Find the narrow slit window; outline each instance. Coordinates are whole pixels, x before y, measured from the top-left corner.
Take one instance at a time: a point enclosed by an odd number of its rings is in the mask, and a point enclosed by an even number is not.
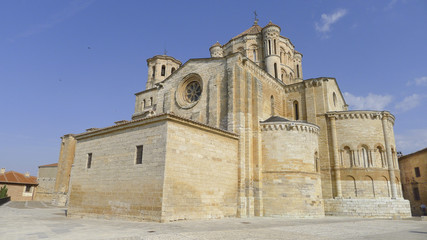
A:
[[[420,198],[419,189],[417,188],[413,188],[414,201],[415,200],[420,200]]]
[[[87,166],[88,169],[91,168],[92,162],[92,153],[88,153]]]
[[[300,73],[299,66],[297,63],[297,78],[300,78]]]
[[[137,148],[136,159],[136,164],[142,164],[143,150],[143,145],[138,146],[135,148]]]
[[[299,112],[298,105],[298,101],[294,101],[294,116],[295,120],[299,120]]]
[[[171,75],[175,70],[174,66],[171,70]]]
[[[421,175],[420,176],[420,171],[419,167],[415,167],[414,169],[415,171],[415,175],[416,177],[420,177]]]
[[[161,72],[161,76],[165,76],[166,69],[165,65],[162,65]]]
[[[155,66],[153,66],[152,69],[152,77],[155,77]]]

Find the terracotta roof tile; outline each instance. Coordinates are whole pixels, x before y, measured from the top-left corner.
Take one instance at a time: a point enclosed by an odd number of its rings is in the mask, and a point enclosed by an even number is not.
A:
[[[25,174],[20,173],[13,171],[9,171],[2,174],[0,174],[0,183],[2,184],[6,183],[25,184],[37,185],[37,178],[33,176],[26,177]]]
[[[255,24],[254,25],[245,31],[238,35],[233,38],[232,39],[232,40],[236,39],[245,35],[254,35],[259,33],[263,30],[262,29],[259,25]]]
[[[38,167],[54,167],[58,166],[58,163],[52,163],[54,164],[41,165]]]

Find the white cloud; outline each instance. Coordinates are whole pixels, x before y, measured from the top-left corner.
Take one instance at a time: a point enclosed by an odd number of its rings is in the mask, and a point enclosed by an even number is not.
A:
[[[412,129],[407,131],[402,134],[395,134],[396,143],[396,147],[397,151],[401,151],[404,155],[423,149],[427,147],[427,128],[425,129]]]
[[[315,25],[316,32],[317,31],[321,33],[324,34],[325,37],[328,37],[325,34],[331,31],[331,25],[335,23],[340,19],[347,14],[347,10],[345,9],[338,9],[338,10],[331,14],[322,14],[321,17],[320,23],[316,22]]]
[[[422,76],[424,77],[415,78],[414,80],[407,82],[408,87],[409,86],[413,85],[420,86],[427,86],[427,76]]]
[[[366,97],[362,96],[355,96],[350,93],[346,92],[344,92],[344,96],[348,105],[349,105],[350,109],[357,110],[385,110],[388,104],[389,105],[392,100],[392,96],[390,95],[378,95],[370,93]]]
[[[418,106],[422,101],[425,97],[424,95],[415,94],[415,93],[411,95],[406,97],[395,105],[395,108],[401,112],[404,112],[414,108]]]
[[[384,10],[388,10],[392,9],[397,2],[399,0],[391,0],[384,9]]]
[[[83,0],[76,0],[69,2],[69,5],[65,8],[56,13],[49,17],[49,18],[45,23],[41,23],[33,25],[24,31],[18,34],[14,37],[8,40],[12,42],[20,38],[25,38],[42,32],[59,24],[65,20],[72,17],[78,13],[78,12],[82,11],[90,6],[94,1],[94,0],[87,1]]]

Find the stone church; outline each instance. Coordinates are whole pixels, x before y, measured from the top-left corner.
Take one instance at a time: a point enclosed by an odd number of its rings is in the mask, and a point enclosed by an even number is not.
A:
[[[298,52],[291,40],[281,35],[281,27],[270,22],[263,27],[255,24],[223,45],[217,42],[209,48],[211,57],[192,59],[183,64],[172,56],[158,55],[147,60],[148,76],[145,90],[136,93],[135,110],[130,120],[117,121],[113,126],[102,128],[90,128],[84,133],[63,135],[55,188],[57,204],[68,204],[68,216],[112,217],[163,222],[184,219],[201,219],[231,217],[273,216],[296,217],[321,217],[326,215],[375,217],[410,216],[410,203],[402,198],[393,128],[395,117],[387,111],[349,111],[335,78],[325,77],[303,80],[302,53]]]

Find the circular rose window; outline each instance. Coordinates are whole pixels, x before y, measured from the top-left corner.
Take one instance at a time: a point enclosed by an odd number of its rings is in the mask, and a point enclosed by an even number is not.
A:
[[[185,93],[185,97],[187,101],[191,103],[196,102],[199,100],[202,90],[202,89],[199,82],[197,81],[192,81],[186,86]]]
[[[198,74],[192,73],[183,78],[183,79],[179,85],[176,92],[176,101],[179,106],[186,109],[191,108],[197,104],[201,98],[203,91],[202,79],[201,78]]]

